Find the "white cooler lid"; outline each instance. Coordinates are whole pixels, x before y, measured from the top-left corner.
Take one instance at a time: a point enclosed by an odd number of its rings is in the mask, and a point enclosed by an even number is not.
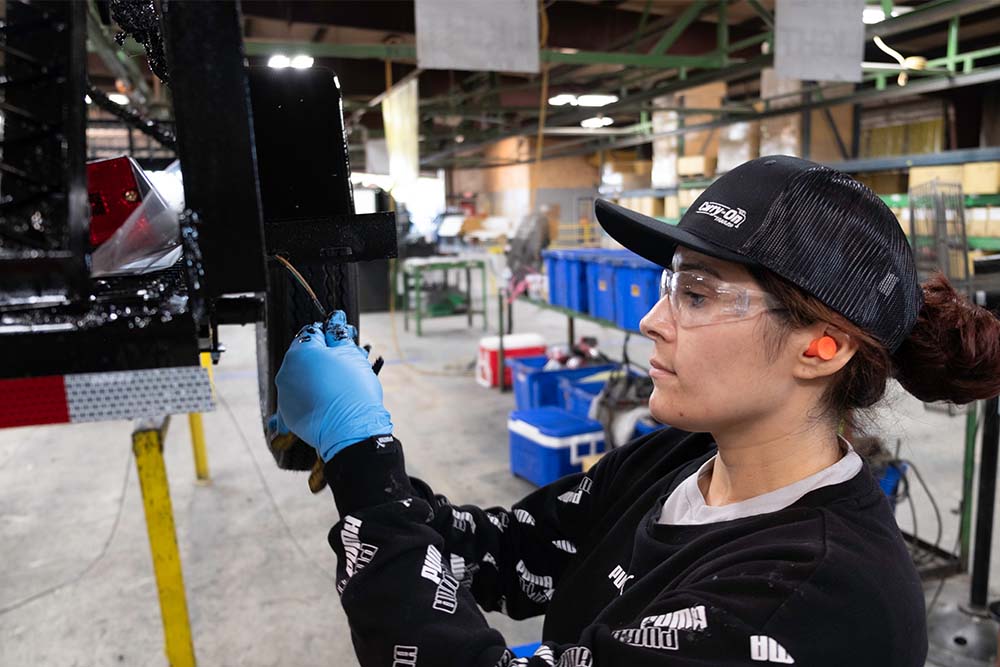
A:
[[[515,349],[537,347],[544,347],[546,344],[543,336],[535,333],[520,333],[518,334],[509,334],[503,336],[503,344],[505,349]],[[499,336],[490,336],[481,338],[479,344],[481,349],[490,350],[497,350],[499,346]]]

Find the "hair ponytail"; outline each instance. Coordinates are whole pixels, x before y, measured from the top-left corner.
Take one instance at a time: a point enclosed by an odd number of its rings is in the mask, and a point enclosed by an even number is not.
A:
[[[990,311],[972,303],[964,296],[956,292],[944,275],[936,273],[922,285],[924,305],[909,336],[892,356],[893,375],[908,392],[923,401],[948,401],[959,404],[1000,395],[1000,320]]]

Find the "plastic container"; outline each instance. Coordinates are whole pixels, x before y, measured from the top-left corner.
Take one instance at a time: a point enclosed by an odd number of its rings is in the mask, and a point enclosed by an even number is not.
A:
[[[630,331],[638,331],[640,320],[659,300],[659,283],[663,268],[634,254],[616,261],[615,291],[617,302],[614,322],[620,327]]]
[[[540,334],[526,333],[522,334],[508,334],[503,337],[505,366],[504,370],[505,386],[513,386],[513,376],[511,362],[518,358],[527,357],[536,357],[546,352],[546,346],[543,338]],[[499,336],[491,336],[480,339],[476,370],[476,382],[482,386],[489,387],[498,386],[498,358]]]
[[[536,409],[514,411],[510,415],[508,423],[511,469],[512,473],[540,486],[548,484],[563,476],[581,471],[582,457],[599,453],[604,450],[604,431],[599,422],[578,417],[561,408],[544,407]]]
[[[616,305],[615,282],[617,261],[630,254],[628,251],[614,250],[593,250],[587,256],[587,269],[586,273],[588,300],[588,312],[591,316],[615,322],[617,310]]]
[[[542,370],[548,360],[545,356],[512,359],[510,364],[513,369],[513,383],[516,407],[520,410],[550,406],[562,406],[562,399],[559,387],[559,380],[566,378],[574,380],[599,372],[616,368],[616,364],[591,365],[573,369],[546,371]]]
[[[563,251],[562,267],[564,274],[561,278],[566,281],[566,307],[582,313],[588,313],[587,274],[590,252],[584,249]]]
[[[648,423],[643,419],[639,419],[636,424],[634,435],[634,437],[638,437],[644,435],[657,431],[665,427],[665,425],[657,423]]]
[[[569,307],[568,283],[566,279],[566,266],[565,251],[559,250],[543,250],[542,255],[548,280],[549,294],[549,303],[556,306]]]
[[[603,381],[585,382],[576,382],[568,378],[562,378],[559,382],[559,388],[562,399],[562,407],[573,414],[584,418],[588,417],[591,404],[607,383]]]

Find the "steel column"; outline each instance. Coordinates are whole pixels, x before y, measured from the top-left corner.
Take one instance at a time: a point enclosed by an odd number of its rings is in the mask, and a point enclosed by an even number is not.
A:
[[[133,447],[145,512],[147,529],[158,592],[165,640],[165,651],[170,667],[192,667],[196,664],[189,619],[180,558],[166,472],[162,453],[169,417],[138,423],[132,435]]]

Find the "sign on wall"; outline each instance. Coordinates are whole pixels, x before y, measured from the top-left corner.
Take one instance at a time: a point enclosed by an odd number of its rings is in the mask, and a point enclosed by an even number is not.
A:
[[[539,69],[538,7],[536,0],[504,0],[500,2],[441,0],[415,0],[416,48],[419,69],[454,69],[463,70],[538,73]]]
[[[862,19],[865,0],[777,0],[775,18],[775,68],[779,76],[804,80],[860,82],[862,77],[861,65],[864,51],[865,29]]]
[[[418,80],[415,76],[411,81],[394,86],[382,101],[382,109],[388,155],[389,167],[388,171],[396,186],[404,186],[415,181],[419,175],[418,94]]]

